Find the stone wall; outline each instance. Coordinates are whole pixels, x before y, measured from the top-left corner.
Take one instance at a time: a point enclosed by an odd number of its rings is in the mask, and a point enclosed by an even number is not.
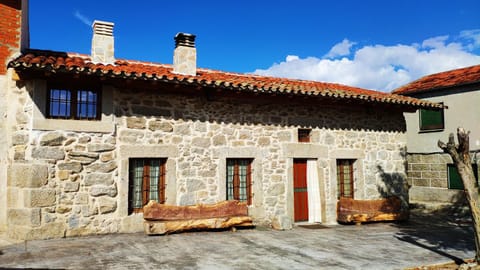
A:
[[[9,145],[8,141],[9,135],[7,132],[7,123],[6,118],[8,107],[8,84],[9,80],[4,76],[0,75],[0,179],[6,179],[7,174],[8,156],[8,151]],[[6,231],[6,199],[7,201],[6,192],[6,181],[0,180],[0,231]]]
[[[27,146],[24,136],[14,141],[14,147],[21,145],[27,148],[26,158],[31,162],[20,162],[23,157],[17,157],[15,163],[10,166],[8,178],[8,223],[16,226],[9,232],[11,237],[26,239],[37,238],[38,234],[48,238],[53,237],[88,234],[93,232],[100,233],[118,232],[119,223],[114,214],[117,208],[117,185],[115,179],[117,164],[115,160],[115,138],[110,134],[91,134],[56,131],[48,132],[32,131]]]
[[[115,129],[114,133],[32,130],[32,98],[36,90],[21,85],[12,97],[11,106],[21,107],[12,123],[15,129],[12,133],[7,191],[8,232],[11,237],[23,239],[47,238],[90,234],[139,231],[142,227],[141,214],[128,215],[128,159],[135,157],[154,157],[167,158],[167,203],[182,205],[217,202],[225,199],[225,158],[253,158],[253,203],[248,209],[257,224],[279,223],[280,228],[291,228],[293,213],[292,163],[294,158],[316,158],[317,162],[322,201],[323,223],[335,223],[336,195],[336,158],[353,158],[357,160],[355,167],[355,194],[358,199],[373,199],[391,194],[405,195],[404,172],[405,126],[401,112],[385,113],[381,110],[351,106],[317,106],[292,99],[275,104],[250,99],[219,97],[207,100],[204,95],[180,95],[134,89],[128,90],[114,89]],[[297,143],[297,131],[299,127],[312,129],[311,143]]]
[[[408,166],[407,171],[407,180],[410,186],[420,187],[448,188],[447,177],[447,164],[452,163],[451,157],[448,154],[437,153],[433,154],[408,154],[407,157]]]
[[[407,153],[407,180],[410,187],[410,199],[412,202],[433,203],[447,203],[463,201],[464,197],[461,190],[448,189],[448,179],[447,164],[454,164],[451,158],[448,154],[442,153]],[[477,152],[477,156],[475,159],[472,153],[472,161],[478,160],[480,156]]]

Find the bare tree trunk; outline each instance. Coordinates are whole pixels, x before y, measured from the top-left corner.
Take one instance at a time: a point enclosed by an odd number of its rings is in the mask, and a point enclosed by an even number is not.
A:
[[[455,144],[454,133],[450,134],[448,143],[446,144],[441,141],[438,141],[438,145],[443,151],[451,156],[453,161],[456,166],[463,183],[466,196],[472,217],[474,232],[475,236],[476,252],[475,259],[478,265],[480,262],[480,220],[479,197],[479,193],[476,185],[476,181],[473,170],[469,153],[469,131],[467,132],[462,128],[458,128],[457,131],[458,145]]]

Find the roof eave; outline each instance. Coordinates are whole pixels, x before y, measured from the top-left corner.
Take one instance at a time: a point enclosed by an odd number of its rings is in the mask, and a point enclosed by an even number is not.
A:
[[[208,87],[216,89],[228,90],[240,92],[256,92],[277,95],[283,95],[321,97],[337,99],[358,101],[359,103],[384,104],[393,105],[397,107],[402,107],[406,111],[415,110],[421,108],[442,108],[441,104],[417,100],[413,101],[409,100],[402,100],[406,97],[395,99],[387,96],[383,97],[372,96],[364,94],[344,93],[333,91],[301,91],[297,89],[285,89],[281,87],[256,87],[256,86],[231,83],[227,81],[207,81],[188,76],[181,78],[172,74],[172,76],[121,71],[116,73],[114,70],[103,70],[100,68],[91,68],[88,66],[81,67],[73,65],[68,65],[55,66],[51,64],[25,63],[13,60],[7,65],[9,67],[21,72],[46,72],[60,74],[67,74],[91,76],[108,79],[121,79],[145,81],[154,81],[158,82],[180,84],[188,86],[201,87]]]
[[[454,85],[438,87],[421,89],[415,90],[411,90],[404,93],[399,92],[395,93],[395,91],[391,93],[395,94],[407,96],[414,96],[412,95],[427,93],[441,91],[450,89],[454,88],[463,87],[473,86],[477,84],[479,84],[480,86],[480,79],[472,82],[454,84]]]

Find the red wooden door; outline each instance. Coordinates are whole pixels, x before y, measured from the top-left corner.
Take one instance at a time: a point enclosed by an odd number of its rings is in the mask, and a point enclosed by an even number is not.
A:
[[[295,222],[300,221],[308,221],[308,203],[307,180],[307,159],[294,159],[294,165],[293,169],[294,175],[294,218]]]

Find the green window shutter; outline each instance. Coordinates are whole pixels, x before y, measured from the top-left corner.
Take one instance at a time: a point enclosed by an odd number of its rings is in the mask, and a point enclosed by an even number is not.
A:
[[[464,188],[463,183],[457,169],[454,164],[449,164],[447,165],[448,171],[448,188],[451,189],[459,189],[463,190]]]
[[[463,190],[464,188],[463,183],[456,167],[454,164],[449,164],[447,165],[448,173],[448,188],[451,189],[459,189]],[[478,168],[477,164],[472,164],[472,168],[474,173],[475,178],[477,181],[477,187],[478,185]]]
[[[420,130],[433,130],[444,129],[444,119],[443,110],[432,110],[420,109]]]

